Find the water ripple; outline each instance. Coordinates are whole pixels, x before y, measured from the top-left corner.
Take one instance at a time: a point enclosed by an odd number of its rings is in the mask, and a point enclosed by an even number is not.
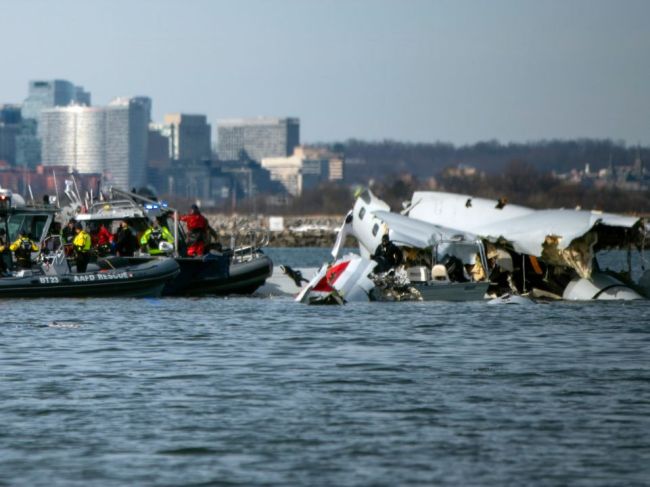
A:
[[[0,324],[0,485],[605,485],[646,485],[650,474],[650,309],[647,303],[557,303],[536,307],[494,307],[483,304],[390,303],[311,308],[288,301],[228,298],[145,300],[24,300],[20,316]],[[48,327],[53,321],[80,323],[78,327]]]

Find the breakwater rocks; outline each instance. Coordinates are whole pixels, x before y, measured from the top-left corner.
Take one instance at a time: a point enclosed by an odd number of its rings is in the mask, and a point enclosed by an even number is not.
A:
[[[211,226],[218,232],[221,240],[225,244],[231,245],[229,239],[234,238],[237,246],[251,243],[258,244],[267,239],[269,247],[332,247],[336,239],[337,233],[344,219],[344,215],[288,216],[283,217],[263,215],[239,215],[205,214]],[[354,246],[354,241],[350,238],[346,245]]]

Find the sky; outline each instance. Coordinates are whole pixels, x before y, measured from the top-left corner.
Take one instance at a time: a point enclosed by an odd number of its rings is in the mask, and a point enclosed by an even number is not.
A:
[[[117,96],[151,96],[154,121],[162,121],[164,114],[173,112],[205,114],[214,128],[218,119],[261,116],[300,117],[302,143],[331,142],[351,139],[466,144],[495,139],[503,143],[584,137],[613,139],[630,145],[650,143],[650,1],[644,0],[393,0],[56,0],[0,0],[0,29],[3,45],[0,66],[0,103],[19,103],[25,99],[30,79],[66,79],[91,91],[93,105],[104,105]]]

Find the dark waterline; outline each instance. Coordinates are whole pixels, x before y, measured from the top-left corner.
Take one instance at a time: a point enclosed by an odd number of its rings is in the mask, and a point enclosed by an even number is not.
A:
[[[341,307],[306,307],[287,299],[209,298],[205,299],[95,300],[33,300],[0,302],[4,317],[0,332],[0,485],[583,485],[649,485],[650,472],[650,302],[612,303],[559,303],[526,307],[428,303],[374,303]],[[305,266],[321,258],[313,251],[301,250]],[[295,259],[296,253],[273,250],[276,261]]]

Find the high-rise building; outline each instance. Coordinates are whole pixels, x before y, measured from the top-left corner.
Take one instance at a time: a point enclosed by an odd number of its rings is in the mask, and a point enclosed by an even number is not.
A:
[[[202,161],[211,159],[211,127],[207,122],[206,116],[200,115],[178,114],[167,114],[164,118],[165,132],[169,136],[170,144],[170,156],[173,160],[190,162],[191,161]]]
[[[14,104],[5,104],[0,106],[0,123],[15,125],[20,124],[21,120],[21,106]]]
[[[220,160],[238,160],[246,157],[259,162],[264,158],[275,157],[286,157],[293,153],[294,148],[300,144],[299,127],[299,118],[265,118],[261,117],[250,119],[237,119],[221,120],[217,122],[218,142],[218,155]]]
[[[110,103],[107,109],[106,136],[106,167],[108,178],[115,186],[127,189],[144,185],[146,181],[146,170],[148,135],[148,127],[150,119],[151,99],[147,97],[135,97],[133,98],[119,98]]]
[[[48,166],[66,165],[80,173],[101,173],[108,183],[123,189],[128,189],[145,184],[147,144],[147,134],[151,101],[146,97],[116,99],[106,107],[87,107],[75,106],[46,109],[41,113],[43,152],[43,165]]]
[[[66,80],[38,80],[29,82],[28,96],[23,103],[21,112],[23,121],[20,132],[16,139],[16,164],[28,167],[33,167],[41,162],[40,117],[43,110],[56,107],[62,107],[74,105],[90,106],[91,100],[90,93]]]
[[[0,105],[0,160],[12,165],[16,163],[16,139],[20,131],[21,113],[19,105]]]
[[[90,106],[90,93],[85,91],[83,87],[77,86],[66,80],[39,80],[29,82],[29,87],[28,96],[25,100],[22,107],[22,118],[38,120],[42,110],[49,108],[67,106],[73,104]]]
[[[105,109],[98,107],[86,107],[74,106],[45,109],[41,115],[42,148],[43,164],[47,166],[57,166],[66,165],[80,173],[103,173],[105,168],[105,134],[106,124]]]

